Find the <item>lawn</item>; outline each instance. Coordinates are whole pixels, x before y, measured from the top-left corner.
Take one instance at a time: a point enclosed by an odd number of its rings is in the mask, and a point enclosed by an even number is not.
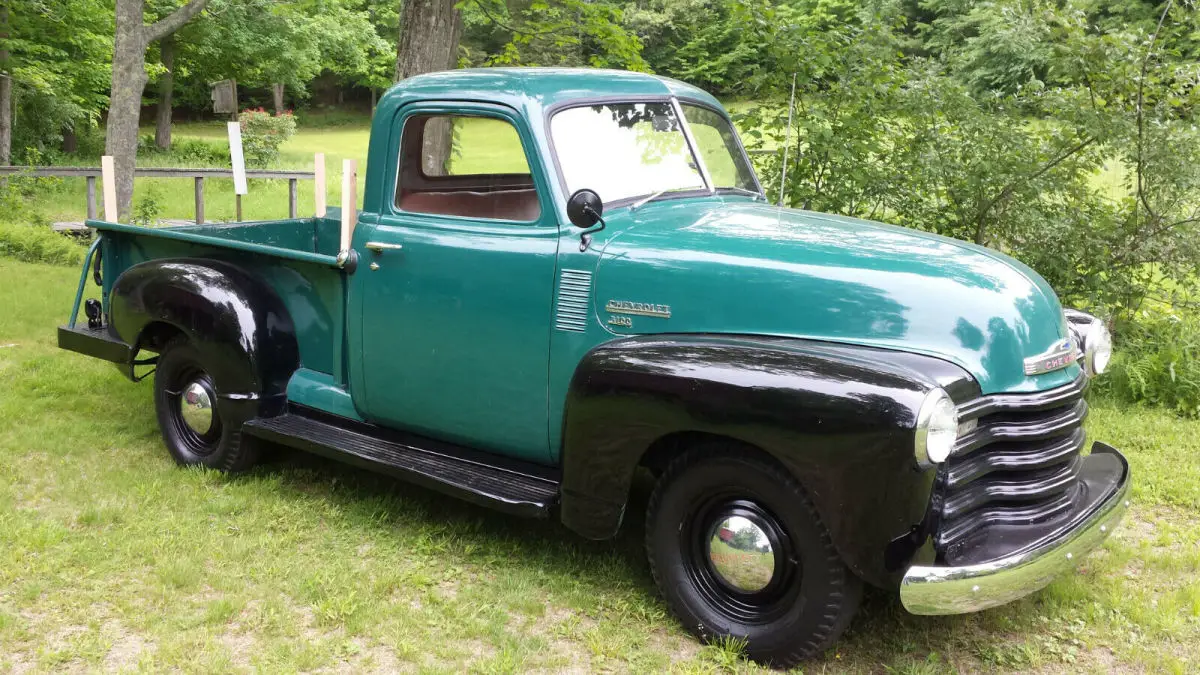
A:
[[[0,525],[0,672],[296,670],[474,672],[675,670],[685,672],[752,671],[733,648],[703,647],[682,630],[657,597],[640,547],[645,485],[640,486],[621,535],[615,542],[585,542],[553,522],[521,521],[321,459],[278,450],[266,464],[241,477],[174,467],[159,440],[148,383],[129,384],[110,365],[55,349],[55,326],[64,321],[79,271],[0,258]],[[1080,571],[1013,605],[970,616],[934,618],[907,616],[893,594],[872,591],[846,637],[805,672],[1100,671],[1196,671],[1200,659],[1200,425],[1154,410],[1124,410],[1096,401],[1089,431],[1127,452],[1135,473],[1132,510],[1104,550],[1083,562]]]

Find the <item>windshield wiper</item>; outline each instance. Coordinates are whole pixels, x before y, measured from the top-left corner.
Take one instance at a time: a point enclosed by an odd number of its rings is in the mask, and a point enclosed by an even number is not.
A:
[[[726,190],[731,190],[755,198],[756,202],[760,198],[765,201],[766,197],[762,193],[747,189],[735,186],[725,186],[717,188],[717,191]]]
[[[631,205],[630,212],[634,211],[646,203],[653,201],[662,196],[669,193],[684,191],[702,190],[704,188],[696,186],[691,186],[687,187],[678,187],[661,190],[653,193],[639,200]]]

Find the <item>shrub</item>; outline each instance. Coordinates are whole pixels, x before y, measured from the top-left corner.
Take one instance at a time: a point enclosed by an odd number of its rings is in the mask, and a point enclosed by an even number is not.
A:
[[[277,115],[273,115],[260,108],[255,110],[246,110],[239,114],[244,154],[247,165],[254,167],[265,167],[278,159],[280,146],[294,134],[297,127],[295,118],[290,111]]]
[[[25,225],[9,223],[0,223],[0,255],[12,257],[23,261],[75,266],[81,263],[85,250],[81,246],[65,236],[56,233],[42,225]]]
[[[1186,314],[1146,314],[1120,331],[1117,343],[1118,347],[1109,374],[1097,379],[1097,391],[1127,402],[1143,402],[1167,407],[1189,417],[1200,417],[1200,320],[1193,310]]]
[[[183,165],[194,166],[211,166],[228,167],[230,160],[230,156],[227,144],[213,143],[198,139],[176,139],[172,141],[170,150],[164,151],[158,148],[153,135],[144,135],[139,137],[138,148],[138,156],[156,156],[166,158]]]

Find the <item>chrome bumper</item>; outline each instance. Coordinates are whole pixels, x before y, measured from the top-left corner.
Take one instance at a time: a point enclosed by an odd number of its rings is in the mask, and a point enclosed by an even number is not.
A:
[[[1128,508],[1129,470],[1127,460],[1113,448],[1097,443],[1085,461],[1098,463],[1101,472],[1109,468],[1115,475],[1106,496],[1085,509],[1054,535],[996,560],[965,566],[914,566],[908,569],[901,583],[900,592],[902,603],[910,613],[921,615],[940,615],[973,612],[1008,603],[1045,587],[1057,576],[1074,568],[1084,556],[1102,543]]]

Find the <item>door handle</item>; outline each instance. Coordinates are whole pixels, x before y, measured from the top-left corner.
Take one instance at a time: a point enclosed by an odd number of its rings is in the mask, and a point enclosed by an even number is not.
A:
[[[364,245],[367,249],[377,254],[381,254],[386,250],[402,250],[403,246],[399,244],[386,243],[382,242],[368,242]]]

